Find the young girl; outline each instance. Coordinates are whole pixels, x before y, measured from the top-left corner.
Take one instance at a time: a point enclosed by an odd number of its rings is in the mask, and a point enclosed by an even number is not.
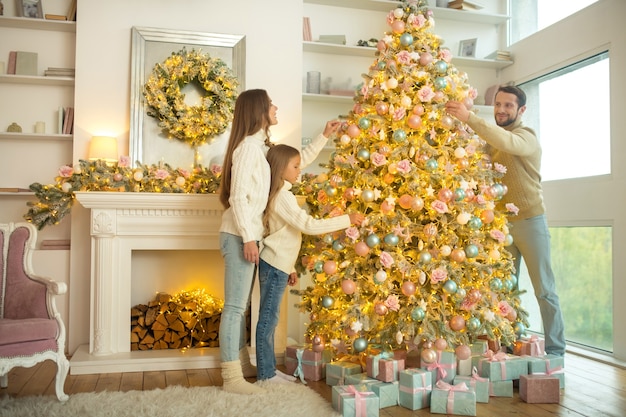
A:
[[[291,146],[278,144],[269,150],[267,156],[271,171],[271,181],[268,202],[263,218],[267,234],[263,241],[259,271],[260,292],[261,296],[259,318],[256,329],[257,380],[268,380],[272,382],[287,382],[296,378],[287,378],[276,369],[274,346],[274,334],[279,318],[279,310],[283,294],[287,284],[296,285],[297,275],[294,268],[301,244],[301,233],[315,235],[328,233],[347,228],[352,224],[360,225],[364,218],[363,214],[355,213],[324,219],[315,219],[299,206],[295,196],[290,190],[301,174],[301,157],[299,151]]]
[[[277,109],[264,89],[254,89],[242,92],[238,97],[235,106],[231,132],[224,159],[219,197],[224,209],[220,231],[220,248],[225,265],[224,287],[225,301],[219,330],[220,352],[223,383],[223,390],[236,393],[251,394],[264,392],[261,388],[247,382],[244,377],[255,377],[258,370],[251,364],[246,342],[245,312],[249,304],[254,277],[259,260],[258,242],[263,238],[263,212],[267,204],[270,187],[270,168],[265,156],[270,143],[270,127],[277,124]],[[312,161],[330,138],[341,125],[338,121],[327,122],[324,132],[313,141],[305,155]]]

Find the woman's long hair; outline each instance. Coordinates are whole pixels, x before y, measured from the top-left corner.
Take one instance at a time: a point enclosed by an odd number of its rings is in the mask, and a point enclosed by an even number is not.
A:
[[[269,233],[269,216],[275,198],[281,190],[284,184],[283,174],[291,159],[301,154],[296,148],[283,144],[276,144],[270,148],[267,154],[267,159],[270,166],[271,178],[270,188],[267,206],[263,215],[263,222],[265,229],[265,234]]]
[[[232,156],[234,151],[246,137],[254,134],[263,129],[266,134],[266,142],[269,142],[269,130],[271,123],[269,113],[271,102],[266,90],[260,89],[251,89],[240,93],[236,101],[235,106],[231,131],[226,151],[222,168],[222,176],[219,189],[219,199],[225,209],[230,207],[229,201],[231,189],[231,184]]]

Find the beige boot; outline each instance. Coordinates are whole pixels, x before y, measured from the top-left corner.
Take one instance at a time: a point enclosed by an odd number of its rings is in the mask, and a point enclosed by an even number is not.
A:
[[[264,393],[265,390],[253,384],[246,381],[243,376],[241,367],[241,363],[238,359],[234,361],[224,362],[221,363],[221,371],[223,382],[223,390],[228,392],[242,394],[257,394]]]
[[[245,347],[239,351],[239,359],[241,363],[242,372],[244,377],[247,378],[253,377],[257,377],[257,368],[251,363],[248,349]]]

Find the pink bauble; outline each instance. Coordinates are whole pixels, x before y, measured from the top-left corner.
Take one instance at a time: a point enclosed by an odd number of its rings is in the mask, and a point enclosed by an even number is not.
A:
[[[442,338],[437,338],[439,339],[436,339],[434,344],[436,349],[440,351],[442,351],[446,349],[448,345],[447,341],[446,340]]]
[[[475,198],[475,194],[473,190],[472,189],[468,189],[466,190],[465,191],[465,200],[466,202],[470,202]],[[469,162],[468,163],[469,165]]]
[[[350,295],[354,293],[356,289],[356,285],[354,281],[350,279],[344,279],[341,284],[343,292],[348,295]]]
[[[470,110],[472,109],[474,105],[474,101],[470,97],[466,97],[463,101],[463,103],[468,110]]]
[[[451,252],[450,256],[455,262],[459,263],[463,262],[466,258],[465,250],[458,248],[456,249],[455,249]]]
[[[510,322],[514,322],[516,320],[517,316],[517,311],[513,309],[512,309],[508,315],[506,317]]]
[[[433,62],[433,56],[428,52],[424,52],[420,55],[420,59],[419,61],[422,66],[426,66]]]
[[[370,248],[364,241],[360,241],[355,244],[355,253],[360,256],[366,256],[369,252]]]
[[[355,196],[355,192],[354,188],[349,187],[348,189],[347,187],[343,194],[344,198],[348,201],[352,201],[353,200]]]
[[[377,303],[375,306],[375,310],[376,314],[380,316],[384,316],[387,313],[388,309],[383,303]]]
[[[472,353],[470,347],[466,345],[459,345],[455,350],[456,357],[460,360],[465,360],[470,358]]]
[[[419,116],[423,115],[425,110],[424,111],[424,107],[420,104],[419,104],[415,106],[414,107],[412,111],[415,114]]]
[[[347,129],[347,133],[351,138],[355,138],[359,136],[361,132],[358,126],[353,124],[351,125],[349,125]]]
[[[438,102],[443,100],[446,96],[443,91],[436,91],[433,100]]]
[[[315,335],[312,340],[312,344],[315,345],[323,344],[322,343],[323,341],[321,336],[317,335]]]
[[[433,347],[433,343],[431,341],[427,340],[426,339],[423,343],[422,348],[425,349],[432,349]]]
[[[377,114],[379,115],[383,115],[387,113],[389,108],[388,104],[384,102],[377,102],[375,106]]]
[[[407,122],[408,126],[413,129],[417,129],[421,127],[422,123],[422,121],[421,117],[415,114],[408,116]]]
[[[382,51],[386,50],[387,46],[385,42],[383,40],[379,40],[377,44],[377,49],[382,52]]]
[[[438,197],[441,201],[445,202],[449,202],[453,199],[454,195],[454,193],[448,188],[442,188],[438,193]]]
[[[454,125],[454,118],[453,120],[451,116],[446,115],[442,116],[441,121],[442,126],[448,129],[451,129]]]
[[[473,303],[476,303],[480,301],[482,297],[480,290],[476,289],[471,289],[468,295],[469,300]]]
[[[381,212],[386,215],[390,214],[394,212],[395,205],[386,200],[382,202],[380,208],[381,208]]]
[[[425,363],[429,364],[435,362],[437,358],[437,354],[435,350],[428,348],[429,349],[425,349],[427,348],[423,349],[420,356],[421,356],[421,360]]]
[[[398,202],[400,206],[404,209],[408,209],[411,208],[414,198],[413,196],[407,194],[403,194],[399,199]]]
[[[337,272],[337,265],[336,261],[332,260],[328,260],[330,261],[326,261],[323,267],[324,272],[329,275],[331,275]]]
[[[494,212],[491,210],[483,210],[480,215],[480,220],[481,218],[482,222],[488,224],[493,222],[495,217]]]
[[[462,170],[469,168],[469,161],[465,158],[461,158],[457,160],[457,167]]]
[[[315,313],[311,313],[310,316],[310,320],[312,321],[316,321],[317,319],[317,314]]]
[[[324,351],[325,347],[323,342],[320,344],[313,344],[312,346],[312,350],[316,352],[320,352]]]
[[[451,317],[449,324],[451,329],[455,331],[460,331],[464,329],[465,327],[465,320],[462,316],[458,315]]]
[[[410,296],[416,293],[416,287],[414,283],[410,281],[406,281],[402,283],[401,289],[403,294],[407,296]]]
[[[404,21],[400,20],[396,20],[392,23],[391,27],[393,32],[397,34],[403,33],[405,29],[405,25]]]
[[[428,223],[430,224],[426,224],[423,228],[423,231],[424,235],[428,238],[432,238],[436,237],[438,233],[437,226],[433,223]]]

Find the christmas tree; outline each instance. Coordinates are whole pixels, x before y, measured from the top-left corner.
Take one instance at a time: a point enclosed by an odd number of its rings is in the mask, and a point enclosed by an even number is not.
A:
[[[506,188],[500,181],[507,168],[493,163],[483,151],[484,143],[464,124],[446,114],[444,106],[448,100],[459,100],[471,109],[477,91],[469,85],[467,75],[452,64],[452,54],[434,32],[433,13],[420,1],[405,1],[386,16],[390,29],[378,43],[376,56],[354,98],[355,103],[335,141],[336,147],[322,174],[305,178],[303,184],[311,214],[321,218],[357,211],[367,214],[366,223],[324,236],[304,236],[298,272],[310,274],[314,286],[292,292],[301,296],[300,309],[311,313],[306,335],[315,351],[331,346],[337,354],[360,355],[372,347],[385,350],[421,347],[428,351],[433,344],[455,348],[459,356],[469,356],[469,345],[480,334],[509,345],[526,330],[527,314],[521,306],[512,257],[505,247],[512,243],[506,214],[516,213],[517,208],[505,200]]]

